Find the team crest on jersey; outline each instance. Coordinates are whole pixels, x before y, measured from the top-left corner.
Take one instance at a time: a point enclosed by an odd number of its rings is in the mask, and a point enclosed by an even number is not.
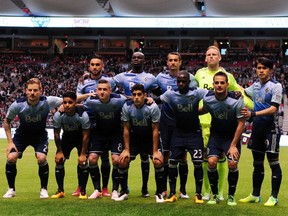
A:
[[[265,90],[266,95],[269,91],[269,87],[268,86]]]
[[[146,119],[148,119],[150,115],[149,116],[149,112],[145,112],[144,115]]]
[[[191,96],[190,99],[192,101],[194,101],[195,97],[196,96]]]

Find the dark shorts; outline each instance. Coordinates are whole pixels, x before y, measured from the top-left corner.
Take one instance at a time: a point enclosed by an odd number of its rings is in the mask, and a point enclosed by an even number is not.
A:
[[[171,140],[173,132],[173,130],[174,126],[172,125],[167,124],[163,123],[162,122],[160,129],[160,134],[161,142],[163,149],[163,151],[170,151],[171,144]]]
[[[193,132],[187,133],[180,132],[176,130],[174,130],[171,141],[170,160],[178,161],[182,160],[181,159],[187,150],[190,154],[193,162],[202,162],[203,160],[203,139],[201,130]]]
[[[40,134],[27,134],[16,132],[13,138],[13,141],[18,151],[18,158],[22,158],[23,153],[28,146],[32,146],[34,149],[35,153],[42,153],[46,155],[47,155],[48,151],[48,143],[49,145],[48,139],[48,135],[46,130],[44,133]]]
[[[130,137],[130,159],[133,160],[135,159],[138,154],[149,155],[151,159],[153,156],[153,143],[152,139],[135,139],[132,137]],[[160,141],[159,143],[158,149],[161,153],[163,151]]]
[[[69,159],[71,151],[75,148],[77,149],[77,153],[79,157],[80,156],[82,149],[82,134],[71,136],[73,135],[67,135],[63,134],[62,139],[62,143],[61,141],[62,146],[62,150],[65,157],[65,159]]]
[[[228,160],[232,160],[232,159],[228,153],[233,137],[228,137],[224,135],[222,135],[211,133],[210,136],[208,143],[207,150],[207,157],[214,157],[221,158],[223,152],[226,156],[227,155]],[[239,154],[241,154],[241,146],[240,139],[239,141],[236,147],[237,147]]]
[[[247,147],[253,151],[264,153],[268,152],[271,153],[279,153],[279,146],[281,134],[279,133],[275,133],[275,130],[272,131],[270,130],[265,133],[260,134],[256,134],[252,132],[250,140]]]
[[[111,151],[111,154],[115,154],[120,155],[123,149],[123,135],[121,134],[120,136],[120,134],[116,136],[108,136],[104,137],[98,136],[90,136],[90,142],[89,153],[94,153],[101,154],[104,152]]]

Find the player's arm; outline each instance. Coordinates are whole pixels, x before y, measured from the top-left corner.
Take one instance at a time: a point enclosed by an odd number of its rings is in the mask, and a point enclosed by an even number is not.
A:
[[[55,157],[55,162],[58,163],[63,163],[64,159],[64,155],[62,149],[61,137],[60,136],[61,128],[54,128],[54,139],[57,149],[57,153]]]
[[[4,124],[3,124],[7,140],[7,145],[6,154],[8,155],[11,151],[13,148],[17,153],[17,149],[13,141],[11,131],[11,122],[12,120],[8,118],[5,118],[4,120]]]
[[[203,115],[209,112],[202,106],[198,108],[198,113],[199,115]]]
[[[244,116],[241,118],[237,119],[237,123],[238,122],[236,130],[228,152],[233,160],[235,159],[238,160],[240,156],[237,148],[237,144],[239,141],[241,136],[244,131],[246,119]]]
[[[266,116],[275,114],[277,112],[279,105],[280,104],[275,103],[271,103],[271,106],[268,108],[258,111],[252,111],[250,110],[246,107],[243,108],[240,113],[245,116],[245,117],[250,119],[250,118],[252,119],[253,117],[260,116]]]
[[[130,156],[130,144],[129,146],[130,140],[130,122],[128,121],[124,121],[123,135],[124,141],[124,149],[120,155],[119,161],[124,161],[127,157],[129,160]]]
[[[82,129],[82,146],[81,153],[78,159],[78,163],[84,165],[85,165],[86,161],[86,154],[88,149],[89,139],[89,131],[90,133],[89,129]]]
[[[158,166],[162,164],[163,164],[163,155],[158,151],[159,143],[159,123],[157,122],[153,122],[152,125],[153,147],[153,160],[154,166]]]
[[[81,94],[77,94],[77,101],[78,103],[83,101],[87,99],[88,97],[92,96],[96,96],[97,95],[96,92],[92,92],[92,93]]]

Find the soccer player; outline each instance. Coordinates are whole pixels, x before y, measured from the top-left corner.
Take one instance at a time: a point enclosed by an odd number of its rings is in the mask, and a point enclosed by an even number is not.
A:
[[[217,168],[218,160],[224,152],[228,160],[228,182],[229,186],[228,193],[227,204],[232,206],[237,205],[237,203],[234,197],[238,180],[239,173],[237,165],[240,158],[241,148],[240,137],[244,130],[246,119],[240,112],[244,105],[243,97],[237,97],[234,92],[228,92],[228,78],[227,73],[220,71],[215,74],[213,80],[213,87],[214,91],[210,90],[203,98],[203,111],[209,112],[212,118],[210,131],[210,135],[207,148],[208,166],[208,175],[212,192],[213,194],[207,204],[215,204],[219,203],[218,180],[219,178]]]
[[[238,85],[235,79],[232,74],[225,71],[225,69],[220,66],[221,56],[219,48],[215,46],[208,46],[206,53],[205,62],[207,63],[207,67],[204,67],[198,70],[195,75],[195,78],[198,83],[198,87],[203,88],[209,90],[213,90],[213,77],[217,72],[222,71],[226,72],[227,74],[229,82],[228,91],[242,90],[242,87]],[[204,200],[210,200],[210,188],[207,170],[207,164],[206,150],[209,138],[210,133],[211,119],[211,115],[208,113],[204,115],[200,115],[200,121],[202,129],[203,136],[204,142],[204,157],[203,168],[204,172],[203,187],[204,185],[203,192],[204,196],[203,197]],[[217,166],[219,174],[219,192],[220,200],[224,200],[223,193],[223,188],[227,173],[226,158],[224,154],[219,160]],[[246,96],[244,96],[244,104],[250,108],[253,108],[253,102]],[[199,106],[203,106],[203,101],[201,101]]]
[[[58,185],[58,189],[56,193],[50,197],[55,199],[59,198],[63,198],[65,196],[64,189],[64,183],[65,169],[64,167],[66,159],[69,159],[70,154],[74,147],[77,149],[78,157],[78,168],[81,172],[80,173],[80,182],[81,192],[79,196],[80,199],[87,199],[86,190],[86,185],[89,173],[88,169],[87,158],[87,152],[89,140],[89,135],[90,123],[88,114],[80,108],[76,106],[77,102],[77,97],[75,92],[68,92],[63,93],[63,102],[64,112],[57,111],[53,116],[54,134],[54,140],[56,144],[57,150],[55,160],[56,164],[55,171],[56,180]],[[62,139],[60,133],[62,128],[63,132]]]
[[[125,96],[131,97],[132,93],[132,87],[136,84],[140,84],[144,85],[145,92],[149,93],[153,91],[153,94],[160,95],[161,93],[155,77],[152,74],[144,72],[143,70],[145,59],[144,53],[139,52],[135,52],[132,56],[131,64],[132,70],[125,72],[119,74],[113,77],[114,81],[115,81],[116,85],[123,89]],[[140,153],[141,160],[142,180],[142,188],[141,192],[143,197],[149,197],[148,187],[149,171],[150,166],[149,165],[149,159],[148,154],[144,155]]]
[[[198,111],[199,102],[207,92],[207,90],[196,88],[189,89],[190,78],[189,73],[185,71],[178,72],[177,81],[178,91],[166,91],[160,98],[162,102],[167,104],[166,108],[168,109],[175,122],[171,139],[169,166],[169,173],[170,193],[169,198],[164,201],[169,202],[174,202],[177,200],[176,193],[176,185],[178,173],[177,166],[187,151],[190,153],[194,167],[194,175],[196,188],[196,192],[194,198],[194,202],[198,204],[204,204],[201,192],[202,188],[203,174],[202,164],[203,158],[203,139],[199,120]]]
[[[263,206],[274,206],[278,204],[278,195],[282,177],[282,173],[279,161],[279,144],[281,133],[278,123],[278,117],[277,112],[282,99],[282,87],[280,83],[271,78],[273,71],[273,63],[269,58],[261,57],[257,59],[255,64],[256,72],[258,79],[249,87],[245,89],[245,93],[253,98],[254,106],[254,110],[243,109],[243,113],[246,117],[251,119],[253,127],[251,137],[251,141],[248,145],[248,148],[252,150],[253,162],[254,169],[252,178],[253,180],[253,192],[247,197],[238,201],[246,203],[251,202],[256,203],[261,201],[260,193],[262,184],[264,177],[264,160],[266,155],[272,172],[271,179],[272,188],[271,195],[268,200]]]
[[[159,134],[158,127],[160,116],[160,110],[156,103],[153,103],[149,105],[145,102],[147,97],[144,86],[140,84],[135,84],[132,88],[132,100],[127,101],[124,105],[122,111],[122,119],[124,123],[124,149],[120,156],[119,165],[119,176],[121,180],[121,184],[122,190],[120,196],[114,201],[122,201],[128,199],[127,184],[129,163],[132,159],[133,161],[140,152],[149,155],[152,159],[155,171],[156,191],[155,195],[157,203],[163,203],[164,201],[162,194],[163,190],[163,170],[164,172],[163,163],[163,156],[160,150],[158,150],[159,142]]]
[[[110,83],[106,80],[100,80],[97,85],[96,96],[92,96],[87,99],[83,104],[84,108],[88,113],[92,126],[90,130],[89,166],[90,174],[93,184],[94,188],[94,192],[89,196],[89,199],[95,199],[101,196],[100,178],[100,174],[98,164],[98,160],[102,153],[111,150],[113,167],[112,177],[113,185],[111,200],[112,199],[118,198],[118,188],[119,184],[118,179],[118,162],[119,156],[122,151],[123,146],[123,132],[122,128],[121,115],[122,107],[127,98],[122,95],[112,93],[112,89]]]
[[[41,187],[40,192],[40,198],[47,198],[49,197],[47,189],[49,173],[49,169],[48,162],[46,157],[48,152],[48,138],[46,129],[46,122],[49,112],[62,104],[62,98],[50,96],[42,96],[43,91],[41,83],[38,78],[31,78],[26,83],[26,96],[18,99],[12,103],[7,112],[4,122],[4,128],[6,135],[8,144],[6,149],[7,159],[5,172],[9,187],[7,191],[3,196],[5,198],[11,198],[16,195],[15,182],[17,173],[16,164],[18,158],[21,159],[24,151],[30,144],[34,149],[39,168],[38,175],[39,173]],[[20,123],[12,139],[11,128],[11,123],[17,115],[19,119]]]
[[[167,56],[167,66],[169,70],[168,72],[166,71],[159,73],[156,78],[158,84],[161,89],[162,94],[169,90],[174,90],[174,91],[178,90],[177,81],[177,77],[181,67],[182,63],[181,55],[177,52],[170,52]],[[170,148],[171,134],[172,136],[174,122],[173,122],[171,117],[165,108],[166,104],[162,104],[161,109],[161,115],[160,119],[159,128],[163,149],[164,159],[164,186],[163,190],[167,193],[167,188],[168,166],[168,161],[170,153]],[[185,154],[182,159],[179,163],[180,189],[180,198],[190,198],[186,192],[186,184],[188,176],[187,154]],[[191,82],[190,81],[189,87],[197,86],[197,82],[192,74],[189,73]]]
[[[89,94],[94,95],[99,81],[102,79],[109,81],[110,84],[113,91],[116,90],[116,85],[112,78],[108,77],[104,74],[103,75],[104,70],[104,66],[103,57],[99,55],[95,55],[90,59],[89,66],[89,74],[88,78],[78,83],[77,88],[77,98],[78,102],[83,100],[87,98],[87,93],[91,93]],[[107,186],[108,186],[109,179],[111,167],[109,159],[109,152],[104,152],[101,154],[101,158],[102,164],[101,162],[102,184],[103,182],[102,195],[105,196],[110,197],[111,195],[108,190]],[[72,195],[75,196],[79,196],[80,192],[80,187],[78,186],[78,187]],[[78,167],[77,172],[78,170],[78,176],[80,176],[79,173],[81,171]],[[79,185],[80,182],[78,177],[78,185]]]

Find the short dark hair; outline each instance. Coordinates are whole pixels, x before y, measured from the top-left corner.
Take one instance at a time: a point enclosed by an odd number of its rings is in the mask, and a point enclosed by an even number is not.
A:
[[[228,83],[228,76],[225,72],[221,71],[217,72],[215,75],[214,73],[213,80],[214,83],[214,77],[218,76],[222,76],[226,78],[226,82]]]
[[[90,61],[93,59],[98,59],[102,61],[105,59],[101,56],[102,55],[96,54],[90,57]]]
[[[62,96],[64,99],[64,97],[68,97],[74,100],[78,99],[77,98],[77,96],[75,92],[71,91],[66,91],[68,92],[64,92]]]
[[[257,67],[258,62],[259,63],[265,66],[266,67],[270,68],[268,69],[273,69],[273,64],[272,60],[269,59],[265,57],[259,57],[256,61],[255,63],[255,67]]]
[[[138,90],[139,90],[143,93],[145,93],[145,90],[144,85],[138,83],[138,84],[133,85],[131,92]]]
[[[181,56],[179,52],[170,52],[169,54],[168,52],[167,58],[168,60],[169,55],[174,55],[178,56],[179,60],[181,60]]]
[[[108,80],[102,79],[101,78],[98,82],[98,84],[105,84],[109,83],[110,84]]]

